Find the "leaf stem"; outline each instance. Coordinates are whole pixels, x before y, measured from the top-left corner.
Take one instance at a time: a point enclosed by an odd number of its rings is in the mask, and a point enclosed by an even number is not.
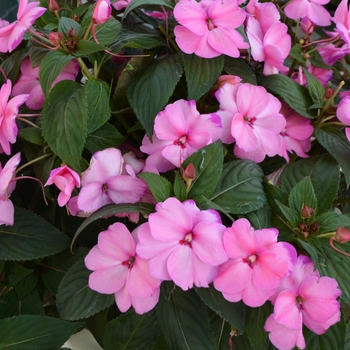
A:
[[[36,162],[49,157],[55,154],[52,152],[45,154],[28,162],[20,167],[16,170],[15,174],[17,174],[26,167]]]

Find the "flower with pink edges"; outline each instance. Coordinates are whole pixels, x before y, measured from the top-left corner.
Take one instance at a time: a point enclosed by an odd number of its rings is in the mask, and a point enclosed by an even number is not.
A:
[[[332,325],[340,321],[340,305],[337,299],[341,294],[336,280],[327,276],[321,277],[318,271],[314,271],[314,264],[307,256],[300,255],[297,260],[293,273],[285,278],[270,300],[274,306],[274,312],[270,315],[266,321],[264,329],[268,332],[270,341],[280,350],[288,350],[292,349],[296,346],[303,350],[306,346],[305,341],[302,331],[303,324],[313,332],[317,334],[323,334]]]
[[[234,302],[241,300],[247,305],[253,307],[261,306],[271,297],[286,275],[292,272],[296,259],[296,251],[293,246],[288,243],[282,242],[277,242],[278,230],[274,228],[270,228],[254,230],[247,219],[238,219],[232,225],[232,227],[226,229],[223,236],[225,250],[229,258],[227,262],[220,266],[218,275],[214,281],[214,287],[218,290],[222,292],[224,297],[229,301]]]
[[[142,152],[149,154],[149,156],[146,160],[146,166],[153,165],[159,172],[163,172],[174,169],[176,166],[178,169],[186,158],[201,148],[219,139],[222,132],[220,119],[218,115],[214,113],[201,115],[197,110],[195,101],[179,100],[166,106],[165,109],[158,114],[155,119],[153,139],[152,143],[146,135],[140,148]]]
[[[226,84],[215,93],[216,97],[220,104],[220,110],[216,112],[221,118],[223,132],[221,138],[223,142],[229,144],[235,142],[234,153],[238,158],[249,159],[258,163],[264,160],[266,155],[271,157],[277,154],[279,147],[279,133],[285,128],[286,122],[284,116],[280,114],[281,104],[278,99],[266,91],[266,89],[260,86],[255,86],[247,83],[235,85]]]
[[[287,105],[288,104],[283,103],[280,113],[284,115],[286,119],[286,125],[279,135],[280,143],[280,147],[277,154],[285,158],[286,161],[289,162],[289,156],[288,152],[295,152],[299,157],[303,158],[307,158],[308,156],[305,152],[309,151],[311,147],[311,137],[314,129],[311,123],[311,120],[301,116]]]
[[[156,213],[149,214],[149,221],[139,228],[139,243],[137,247],[137,255],[149,260],[149,267],[151,275],[162,280],[172,280],[185,291],[194,286],[207,288],[217,275],[219,265],[225,262],[228,258],[224,248],[222,239],[225,228],[222,224],[219,214],[214,210],[200,210],[192,199],[181,203],[177,198],[169,198],[156,205]]]
[[[107,230],[100,233],[98,237],[98,244],[92,248],[85,258],[85,264],[88,269],[93,271],[89,277],[89,288],[103,294],[114,294],[117,306],[121,312],[126,312],[132,305],[138,314],[142,314],[152,310],[159,300],[161,280],[155,278],[150,275],[148,268],[148,262],[136,253],[136,248],[138,241],[138,235],[139,227],[131,233],[123,223],[116,223],[109,226]]]
[[[107,22],[111,15],[112,10],[110,2],[110,0],[98,0],[94,8],[93,13],[92,20],[94,24],[102,24],[106,22]]]
[[[328,86],[328,82],[332,79],[333,71],[331,70],[326,69],[314,66],[315,65],[310,64],[307,69],[313,76],[317,78],[323,87],[325,88]],[[305,75],[301,67],[299,67],[298,71],[293,73],[291,77],[294,80],[300,84],[300,85],[307,86],[307,80]]]
[[[32,68],[29,56],[22,61],[20,68],[21,74],[19,78],[13,88],[12,94],[15,96],[25,93],[30,95],[26,102],[27,107],[33,110],[37,110],[41,109],[45,100],[44,94],[41,87],[39,79],[39,75],[40,67]],[[68,63],[62,70],[54,81],[51,88],[59,82],[63,80],[70,80],[74,81],[78,73],[79,69],[78,63],[74,60]]]
[[[179,24],[174,29],[175,39],[180,49],[184,52],[190,54],[194,53],[198,56],[206,58],[216,57],[223,54],[233,57],[240,57],[239,49],[247,49],[249,46],[236,29],[242,25],[246,17],[244,10],[240,9],[236,0],[203,0],[199,2],[195,0],[181,0],[175,5],[174,12],[174,16]]]
[[[32,2],[28,3],[28,0],[20,0],[17,15],[17,20],[14,22],[6,26],[0,28],[0,52],[12,52],[21,42],[25,32],[35,21],[38,18],[46,11],[46,8],[37,6],[41,3],[39,2]]]
[[[286,16],[290,18],[295,20],[306,17],[317,26],[329,26],[331,23],[331,16],[327,10],[322,6],[328,4],[330,0],[293,0],[288,3],[284,9]]]
[[[45,186],[52,185],[50,184],[55,184],[57,188],[61,191],[58,197],[58,202],[59,206],[63,207],[67,203],[70,198],[75,187],[80,188],[80,176],[76,172],[65,165],[61,165],[60,167],[52,170],[50,174],[49,178],[45,184]]]
[[[337,112],[336,110],[336,115],[339,121],[341,122],[345,125],[350,126],[350,96],[345,96],[340,102],[338,105]],[[350,141],[350,128],[346,127],[345,130],[346,136],[349,141]]]
[[[145,192],[147,187],[145,183],[140,179],[129,175],[122,175],[124,163],[120,150],[113,148],[108,148],[94,154],[91,159],[89,168],[82,174],[81,183],[82,187],[76,200],[73,201],[77,206],[76,210],[86,213],[90,213],[95,211],[105,205],[113,203],[117,204],[124,203],[134,203],[138,202]]]
[[[11,180],[15,177],[14,176],[16,168],[20,162],[21,158],[19,153],[10,158],[3,168],[0,163],[0,225],[5,225],[12,226],[14,223],[14,208],[13,204],[9,198],[16,186],[16,182]]]
[[[9,100],[11,93],[12,88],[12,84],[10,80],[3,84],[0,90],[0,153],[3,152],[10,156],[11,150],[10,144],[15,144],[18,132],[18,128],[16,122],[16,118],[18,114],[20,106],[29,98],[29,94],[22,94],[15,97]]]

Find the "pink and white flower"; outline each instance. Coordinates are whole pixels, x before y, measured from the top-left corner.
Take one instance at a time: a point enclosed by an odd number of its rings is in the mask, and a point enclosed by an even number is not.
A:
[[[147,136],[144,136],[140,150],[150,155],[146,160],[146,166],[152,165],[160,172],[164,172],[181,166],[184,160],[193,153],[203,147],[219,139],[221,135],[221,124],[219,116],[214,113],[201,115],[197,110],[195,101],[179,100],[166,106],[155,118],[154,131],[152,143]]]
[[[10,144],[15,144],[18,132],[18,128],[16,122],[16,118],[18,114],[20,106],[29,98],[29,94],[22,94],[15,97],[9,100],[11,94],[12,84],[10,80],[3,84],[0,90],[0,153],[3,152],[10,156],[11,150]]]
[[[247,219],[238,219],[233,223],[231,228],[227,228],[224,233],[224,246],[229,259],[227,262],[220,266],[218,275],[214,281],[214,286],[217,290],[221,291],[226,299],[232,302],[236,302],[242,300],[248,306],[255,307],[263,305],[274,293],[276,289],[281,283],[283,278],[292,271],[296,258],[296,251],[290,244],[283,242],[277,242],[278,230],[273,228],[254,230]]]
[[[243,39],[236,29],[243,24],[247,14],[238,6],[237,0],[203,0],[199,2],[195,0],[181,0],[175,5],[174,12],[174,16],[180,25],[174,27],[175,40],[182,51],[188,54],[194,53],[198,56],[206,58],[216,57],[223,54],[233,57],[239,57],[240,54],[239,49],[247,49],[249,46]]]
[[[41,3],[39,2],[32,2],[28,3],[28,0],[20,0],[17,15],[17,20],[9,25],[0,28],[0,52],[12,52],[20,43],[23,37],[25,32],[35,21],[38,18],[46,11],[46,8],[37,6]]]
[[[117,223],[110,225],[107,230],[100,233],[98,237],[98,244],[92,248],[85,258],[85,264],[88,269],[93,271],[89,277],[89,287],[97,292],[105,294],[114,294],[117,306],[121,312],[126,312],[132,305],[138,314],[142,314],[152,310],[159,300],[161,280],[155,278],[150,275],[148,268],[148,262],[136,254],[136,246],[138,242],[138,233],[139,228],[130,233],[126,226],[121,223]]]
[[[94,24],[102,24],[106,22],[107,22],[111,15],[112,10],[110,2],[110,0],[98,0],[94,8],[93,13],[92,20]]]
[[[350,96],[345,96],[340,102],[338,105],[337,112],[336,110],[336,115],[340,122],[347,126],[350,126]],[[350,128],[346,126],[345,130],[346,136],[349,141],[350,141]]]
[[[177,198],[169,198],[163,202],[156,205],[156,213],[149,214],[149,222],[139,227],[139,237],[140,241],[137,247],[138,255],[149,260],[149,267],[151,275],[162,280],[173,280],[175,284],[186,290],[194,286],[207,288],[217,275],[219,265],[225,262],[228,258],[224,250],[222,238],[225,228],[222,224],[219,214],[214,210],[200,210],[192,199],[181,203]]]
[[[71,196],[72,192],[76,187],[79,188],[80,186],[80,176],[76,172],[65,165],[63,165],[60,167],[52,170],[48,179],[44,186],[55,184],[60,191],[61,191],[58,197],[58,202],[59,206],[63,207],[67,203]]]

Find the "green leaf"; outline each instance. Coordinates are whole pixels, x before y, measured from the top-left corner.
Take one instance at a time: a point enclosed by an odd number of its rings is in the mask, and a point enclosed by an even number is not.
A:
[[[88,278],[91,273],[85,266],[83,257],[76,262],[67,272],[62,279],[57,291],[56,300],[56,304],[60,317],[67,320],[77,320],[86,318],[112,305],[114,301],[114,294],[109,295],[101,294],[90,289],[88,285]]]
[[[307,176],[296,185],[292,190],[289,196],[289,207],[294,210],[301,215],[301,212],[304,206],[308,206],[315,210],[314,215],[317,209],[317,201],[316,197],[311,180],[309,176]]]
[[[110,204],[103,207],[99,209],[93,213],[80,225],[73,238],[71,246],[75,243],[74,242],[83,229],[93,222],[102,217],[114,215],[119,213],[132,212],[138,212],[144,215],[148,215],[154,212],[154,206],[147,203],[140,202],[135,204]]]
[[[17,350],[26,350],[49,349],[58,348],[78,330],[84,325],[80,322],[70,322],[51,317],[41,316],[31,316],[18,316],[0,320],[0,349]]]
[[[223,166],[223,158],[224,158],[221,140],[216,142],[208,145],[194,153],[189,157],[185,161],[182,166],[184,170],[188,165],[192,163],[194,165],[196,173],[196,178],[192,181],[188,195],[189,198],[193,198],[198,195],[202,195],[207,197],[212,194],[219,181]]]
[[[67,32],[71,30],[73,28],[76,32],[77,33],[80,31],[81,27],[81,25],[76,21],[70,18],[66,17],[61,17],[59,21],[58,27],[58,31],[64,35],[65,36],[67,36]]]
[[[175,172],[174,189],[174,193],[176,198],[180,200],[179,201],[183,202],[184,201],[187,199],[187,195],[186,186],[181,176],[179,171],[177,171]]]
[[[202,195],[199,195],[194,198],[194,199],[197,205],[201,210],[214,209],[226,215],[232,222],[235,221],[231,215],[219,205],[211,201],[207,198]]]
[[[340,166],[345,176],[347,184],[350,185],[350,161],[349,163],[350,155],[350,146],[349,142],[345,136],[343,132],[336,128],[331,126],[327,126],[321,129],[316,127],[315,131],[315,135],[317,139],[324,148],[336,159]]]
[[[305,68],[303,68],[303,71],[306,77],[307,81],[308,90],[311,97],[314,103],[317,104],[323,105],[324,101],[323,101],[325,90],[318,79]]]
[[[183,58],[184,62],[184,66],[186,77],[188,89],[188,100],[194,100],[196,101],[209,91],[215,83],[221,74],[223,68],[224,62],[224,56],[222,55],[215,58],[208,59],[202,58],[193,54],[189,55],[184,54]]]
[[[253,85],[257,85],[257,80],[256,76],[254,72],[246,61],[240,58],[233,58],[226,56],[225,55],[224,71],[229,74],[237,76],[241,78],[243,83],[249,83]]]
[[[38,44],[37,45],[39,46],[34,46],[34,43],[33,46],[31,46],[29,50],[29,54],[31,65],[34,68],[40,66],[42,61],[44,58],[51,50],[42,46]]]
[[[140,315],[136,314],[134,310],[132,309],[109,323],[107,327],[105,335],[103,339],[104,350],[148,350],[146,349],[153,350],[158,338],[159,328],[155,314],[153,310],[147,313]]]
[[[215,203],[221,206],[227,212],[235,214],[244,214],[258,209],[264,206],[266,202],[266,198],[262,183],[264,175],[260,167],[252,161],[246,160],[237,160],[224,165],[223,171],[219,182],[210,199]]]
[[[28,49],[21,49],[19,50],[11,53],[11,55],[5,60],[0,64],[0,66],[3,70],[5,73],[7,78],[11,80],[13,84],[16,82],[18,75],[20,71],[20,66],[23,60],[28,54]],[[0,86],[7,82],[3,74],[0,74]]]
[[[30,142],[40,146],[44,146],[45,142],[42,137],[41,132],[42,131],[38,128],[32,127],[28,127],[20,129],[19,128],[18,136]]]
[[[63,161],[74,169],[79,171],[81,154],[85,143],[86,131],[88,115],[88,108],[83,86],[72,81],[62,81],[55,85],[50,94],[49,100],[44,103],[42,114],[42,129],[43,135],[50,147]]]
[[[215,341],[209,318],[206,312],[205,306],[193,290],[189,290],[185,292],[178,288],[173,291],[170,301],[167,301],[163,298],[160,299],[156,307],[156,313],[158,321],[163,331],[168,345],[171,350],[195,350],[199,349],[204,350],[213,350],[215,347]]]
[[[77,57],[86,56],[92,53],[102,51],[106,48],[104,46],[93,41],[83,40],[79,40],[77,47],[77,49],[74,53],[74,56]]]
[[[305,327],[303,328],[303,332],[306,343],[306,350],[319,350],[342,349],[346,350],[345,344],[345,340],[346,326],[344,320],[340,321],[328,329],[324,334],[318,335],[311,331]]]
[[[88,135],[85,143],[85,147],[92,153],[108,148],[117,148],[125,141],[125,137],[112,125],[108,123],[106,123],[99,128],[99,129]]]
[[[269,228],[272,227],[271,218],[271,211],[270,206],[267,204],[261,208],[255,211],[253,211],[244,215],[244,217],[248,219],[248,220],[254,228],[255,229]]]
[[[289,55],[295,59],[299,62],[301,63],[305,63],[306,61],[302,53],[302,49],[300,45],[294,45],[291,49]]]
[[[282,213],[290,224],[291,224],[293,228],[296,228],[298,224],[301,220],[300,213],[293,209],[288,207],[281,203],[277,201],[276,202],[277,204]]]
[[[314,263],[316,269],[319,269],[319,261],[317,251],[314,246],[306,242],[299,239],[298,238],[298,242],[305,250],[310,256],[310,257]]]
[[[328,211],[332,206],[334,200],[338,192],[340,175],[339,165],[333,157],[328,154],[324,155],[300,160],[289,165],[284,170],[281,179],[281,189],[289,193],[297,183],[307,176],[310,176],[317,199],[318,209],[319,214]]]
[[[98,81],[94,79],[90,79],[84,87],[88,106],[88,110],[89,116],[88,115],[87,133],[89,134],[93,132],[98,129],[107,122],[111,115],[111,110],[109,104],[109,86],[106,82],[102,81]]]
[[[108,21],[102,24],[96,26],[96,36],[98,41],[100,45],[107,45],[114,41],[120,32],[122,28],[121,23],[113,17],[110,17]],[[92,36],[88,39],[93,40]]]
[[[19,208],[15,208],[14,222],[13,226],[0,225],[0,260],[30,260],[44,257],[55,254],[68,248],[70,243],[70,239],[41,217],[23,209]]]
[[[211,284],[210,288],[194,288],[196,292],[200,297],[204,303],[216,312],[220,317],[225,319],[232,326],[237,329],[239,333],[244,333],[245,324],[246,306],[241,302],[237,302],[235,303],[227,301],[223,296],[221,292],[217,291]]]
[[[21,264],[17,263],[8,263],[6,264],[5,277],[5,284],[10,287],[14,286],[18,283],[24,278],[28,275],[33,272],[33,270],[25,268]]]
[[[182,74],[183,69],[180,56],[178,55],[169,56],[157,60],[146,70],[132,79],[127,92],[128,99],[139,120],[144,128],[149,138],[152,139],[154,120],[157,114],[163,109],[173,92]]]
[[[138,174],[138,177],[144,180],[147,184],[157,202],[162,202],[173,195],[172,186],[170,182],[165,178],[159,175],[152,173],[145,172],[145,173]]]
[[[173,9],[174,7],[174,5],[170,2],[172,1],[162,0],[137,0],[130,2],[128,6],[125,10],[124,12],[123,19],[127,16],[129,12],[139,7],[149,5],[158,5],[167,7]]]
[[[287,76],[280,74],[274,74],[267,76],[263,77],[261,83],[266,89],[270,91],[284,99],[287,104],[293,109],[301,115],[308,118],[314,118],[314,116],[309,113],[309,108],[313,103],[313,102],[309,94],[308,89],[300,85]]]
[[[40,66],[39,76],[40,84],[42,88],[45,98],[47,99],[54,81],[67,63],[69,63],[75,57],[66,53],[66,52],[56,50],[54,51],[50,51],[44,58]]]
[[[350,217],[345,215],[343,215],[333,212],[329,212],[325,213],[321,214],[323,215],[317,217],[317,220],[320,228],[318,233],[321,234],[321,233],[334,232],[340,226],[350,226]]]
[[[331,70],[333,67],[326,64],[320,54],[318,50],[312,50],[310,54],[311,58],[310,59],[311,64],[317,67],[323,68],[326,69]]]

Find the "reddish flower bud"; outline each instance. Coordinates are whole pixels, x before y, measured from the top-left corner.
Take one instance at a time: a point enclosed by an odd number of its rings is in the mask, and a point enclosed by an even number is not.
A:
[[[71,38],[75,38],[76,36],[76,31],[73,27],[71,28],[66,32],[66,36]]]
[[[328,87],[325,90],[324,97],[325,99],[329,99],[333,96],[334,92],[334,90],[332,88]]]
[[[317,222],[315,222],[311,224],[310,227],[310,232],[312,233],[316,233],[319,229],[319,223]]]
[[[308,219],[309,218],[313,215],[314,211],[315,210],[307,205],[303,205],[305,206],[302,209],[301,214],[302,218]]]
[[[240,77],[232,75],[221,75],[218,79],[216,84],[218,89],[222,87],[224,84],[228,83],[232,85],[236,85],[240,83],[242,79]]]
[[[98,0],[94,9],[92,19],[94,24],[102,24],[104,23],[110,18],[112,10],[110,3],[110,0]]]
[[[334,237],[334,240],[339,243],[344,243],[350,241],[350,230],[344,227],[341,226],[337,228],[336,233]]]
[[[183,176],[185,180],[194,180],[196,177],[196,171],[194,167],[193,163],[190,163],[186,168],[184,171]]]
[[[49,39],[52,45],[56,47],[60,45],[61,40],[63,36],[63,34],[59,32],[50,32],[49,35]]]
[[[55,0],[49,0],[49,10],[53,12],[59,10],[60,7],[59,6]]]

